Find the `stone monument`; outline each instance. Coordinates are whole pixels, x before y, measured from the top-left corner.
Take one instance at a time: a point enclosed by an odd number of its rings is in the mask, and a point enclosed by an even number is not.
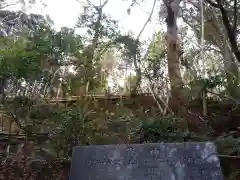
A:
[[[211,142],[201,143],[193,143],[188,142],[184,143],[161,143],[139,144],[103,145],[95,145],[76,147],[73,149],[73,153],[70,174],[69,180],[224,180],[221,170],[220,163],[217,154],[215,145]]]

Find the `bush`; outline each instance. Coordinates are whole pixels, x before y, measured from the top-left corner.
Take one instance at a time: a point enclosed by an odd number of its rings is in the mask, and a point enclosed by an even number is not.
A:
[[[163,142],[165,141],[170,142],[183,141],[184,137],[188,135],[188,132],[186,128],[182,125],[183,120],[175,116],[169,115],[170,116],[155,118],[148,118],[142,121],[142,122],[138,131],[137,129],[136,135],[139,136],[141,144],[143,142]]]
[[[18,154],[17,156],[12,156],[4,158],[3,157],[1,158],[0,171],[0,180],[53,180],[68,180],[68,176],[70,168],[70,161],[60,159],[50,160],[33,159],[27,158]]]

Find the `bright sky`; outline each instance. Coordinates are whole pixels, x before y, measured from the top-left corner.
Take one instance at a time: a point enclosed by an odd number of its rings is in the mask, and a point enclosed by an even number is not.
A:
[[[130,30],[137,34],[138,34],[148,17],[148,13],[151,11],[153,0],[148,0],[148,3],[145,3],[140,7],[133,8],[132,15],[129,16],[127,13],[127,9],[129,6],[131,1],[125,2],[122,0],[109,0],[109,2],[105,8],[105,12],[109,13],[115,19],[119,20],[120,26],[125,32]],[[78,16],[81,11],[81,4],[76,0],[44,0],[48,1],[47,6],[45,10],[46,14],[49,14],[54,21],[57,28],[63,26],[67,26],[71,27],[75,25]],[[151,37],[153,32],[157,29],[156,27],[157,21],[150,23],[149,25],[144,33],[144,37]],[[99,4],[100,0],[91,0]]]
[[[31,6],[26,7],[27,12],[37,13],[44,14],[48,14],[54,22],[57,29],[61,28],[62,26],[73,27],[77,20],[78,16],[82,10],[82,3],[80,2],[85,2],[85,0],[37,0],[37,3],[31,7]],[[109,1],[104,10],[107,13],[117,20],[119,20],[120,27],[123,31],[127,32],[130,30],[137,34],[138,34],[141,29],[148,18],[150,12],[152,8],[153,2],[155,0],[148,0],[147,3],[141,3],[141,6],[137,6],[132,8],[131,15],[127,15],[127,10],[130,4],[131,4],[131,0],[109,0]],[[142,35],[142,39],[151,38],[153,33],[160,28],[158,21],[157,13],[158,9],[156,8],[153,18],[151,23],[149,23]],[[93,4],[99,4],[101,0],[90,0],[92,2],[96,2]],[[20,6],[13,6],[10,8],[16,10]],[[40,2],[46,4],[46,7],[43,7]],[[8,1],[16,2],[16,0],[10,0]]]

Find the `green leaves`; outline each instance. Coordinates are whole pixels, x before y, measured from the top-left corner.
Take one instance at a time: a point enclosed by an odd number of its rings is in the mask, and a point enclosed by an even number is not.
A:
[[[79,108],[79,106],[72,106],[62,111],[60,111],[55,115],[55,119],[56,127],[54,131],[55,132],[52,138],[54,139],[55,138],[61,141],[61,145],[63,149],[65,156],[69,156],[71,155],[72,147],[78,145],[86,144],[90,144],[93,131],[93,125],[92,123],[93,119],[92,115],[95,113],[92,111],[86,111],[85,113],[84,109]]]
[[[190,88],[189,94],[187,95],[195,97],[199,97],[201,93],[205,91],[205,92],[213,89],[223,84],[222,76],[212,76],[214,77],[207,78],[203,79],[205,78],[200,78],[192,81],[188,84]]]
[[[29,36],[25,36],[25,34],[21,34],[19,38],[5,37],[0,37],[0,76],[6,80],[13,80],[12,82],[17,84],[17,81],[26,82],[27,84],[31,84],[35,83],[37,87],[32,88],[38,88],[40,83],[45,82],[46,89],[50,87],[46,83],[53,84],[50,78],[54,75],[55,81],[59,79],[61,74],[58,71],[58,75],[54,74],[56,69],[60,69],[58,67],[65,66],[83,64],[84,60],[80,52],[83,48],[82,39],[79,35],[76,35],[74,30],[70,28],[62,28],[61,31],[56,31],[46,24],[43,24],[29,33]],[[14,84],[15,88],[20,88]],[[32,93],[33,91],[36,89],[32,89]]]
[[[145,142],[158,142],[167,140],[170,141],[182,140],[182,139],[184,135],[184,129],[185,128],[181,127],[181,123],[182,119],[172,116],[165,116],[167,117],[152,118],[146,119],[144,120],[140,129],[141,132],[143,136],[142,138],[143,138]]]
[[[216,144],[218,145],[218,149],[219,153],[223,154],[234,155],[239,155],[240,153],[240,137],[238,137],[238,131],[233,131],[227,134],[224,134],[216,139]],[[233,135],[236,134],[235,136]]]
[[[21,39],[16,41],[14,41],[5,37],[3,37],[1,42],[5,41],[5,48],[1,50],[0,55],[1,53],[0,60],[0,68],[2,76],[7,77],[26,78],[27,78],[27,72],[35,72],[39,69],[36,68],[39,64],[36,58],[36,52],[32,51],[26,51],[26,46],[27,48],[28,43]]]
[[[132,37],[133,36],[128,35],[124,35],[122,36],[118,36],[115,40],[114,38],[113,44],[120,45],[124,45],[127,51],[127,55],[130,57],[137,55],[140,53],[139,47],[140,45],[140,41],[137,40]]]

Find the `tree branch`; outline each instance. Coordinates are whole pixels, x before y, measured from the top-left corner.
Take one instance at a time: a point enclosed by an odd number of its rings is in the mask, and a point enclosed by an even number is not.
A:
[[[108,0],[107,0],[102,4],[100,4],[101,8],[105,7],[108,2]]]
[[[215,8],[219,8],[219,5],[218,4],[213,2],[210,0],[204,0],[211,5],[211,6]]]
[[[131,93],[134,94],[132,93],[136,92],[137,87],[141,80],[141,70],[139,66],[138,67],[138,63],[140,63],[139,61],[141,60],[137,58],[137,54],[135,57],[134,55],[133,62],[133,63],[135,67],[136,73],[137,71],[137,77],[138,75],[137,79],[136,86],[133,88]],[[151,20],[155,7],[157,0],[154,0],[151,11],[148,18],[144,24],[137,37],[136,40],[139,41],[139,39],[145,29],[147,25]]]
[[[234,21],[233,26],[231,25],[227,15],[227,13],[223,5],[221,0],[217,0],[217,3],[215,3],[210,0],[206,0],[212,7],[217,8],[220,10],[222,16],[222,20],[227,32],[229,41],[230,42],[232,51],[236,57],[239,63],[240,61],[240,50],[238,49],[238,45],[237,41],[236,36],[237,22],[237,11],[236,13],[237,5],[237,0],[234,0]]]
[[[151,20],[155,7],[156,3],[156,0],[154,0],[153,5],[151,11],[147,20],[144,24],[142,28],[137,37],[137,39],[138,41],[140,37],[147,25]]]
[[[238,18],[237,17],[237,0],[234,0],[234,18],[233,22],[234,20],[233,25],[233,32],[235,37],[236,37],[237,23]]]
[[[4,9],[10,6],[16,5],[22,1],[20,0],[14,3],[8,4],[4,6],[1,6],[0,9]]]
[[[222,15],[222,20],[227,31],[227,32],[229,39],[232,49],[232,50],[236,57],[239,62],[240,62],[240,52],[238,48],[238,44],[236,38],[234,34],[233,29],[231,25],[227,16],[227,14],[223,6],[219,0],[218,2],[219,8]]]

